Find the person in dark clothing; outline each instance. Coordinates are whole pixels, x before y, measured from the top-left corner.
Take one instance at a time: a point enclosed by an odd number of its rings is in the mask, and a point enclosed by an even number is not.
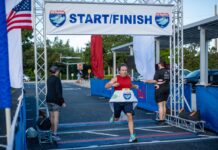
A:
[[[170,76],[169,69],[168,71],[165,67],[165,62],[161,61],[158,64],[158,70],[156,70],[153,80],[146,80],[143,82],[148,83],[155,83],[155,98],[158,105],[159,117],[159,119],[158,124],[162,124],[164,122],[166,114],[166,102],[168,98],[170,90],[170,86],[169,84],[170,80]]]
[[[50,113],[51,129],[53,133],[52,137],[54,141],[57,141],[61,139],[59,138],[61,137],[57,136],[57,131],[59,120],[59,111],[61,107],[66,107],[66,105],[64,99],[62,95],[62,86],[61,81],[58,76],[60,71],[58,67],[56,66],[52,66],[50,69],[51,75],[47,80],[47,91],[46,100],[48,108]]]

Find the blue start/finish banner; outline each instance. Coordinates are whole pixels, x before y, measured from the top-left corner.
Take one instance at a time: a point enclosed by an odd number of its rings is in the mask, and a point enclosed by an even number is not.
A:
[[[110,4],[79,3],[46,3],[45,5],[46,29],[46,33],[50,35],[61,34],[59,35],[76,34],[84,35],[87,34],[109,34],[118,35],[116,34],[127,35],[131,34],[138,35],[172,35],[172,6],[166,5],[157,5],[159,6],[152,5],[148,5]]]

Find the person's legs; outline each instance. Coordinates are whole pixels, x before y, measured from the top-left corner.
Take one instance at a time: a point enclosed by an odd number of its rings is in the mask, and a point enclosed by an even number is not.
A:
[[[56,104],[52,103],[48,103],[48,106],[50,114],[51,129],[52,131],[52,138],[54,141],[58,141],[61,139],[59,138],[61,137],[57,136],[57,132],[59,120],[59,109],[60,107]]]
[[[54,112],[52,111],[50,111],[50,115],[51,127],[52,132],[54,133]]]
[[[118,121],[119,120],[122,109],[122,104],[118,103],[114,103],[114,119],[113,117],[114,120],[112,121]]]
[[[159,120],[164,120],[164,113],[163,102],[159,102],[158,104],[159,114]]]
[[[59,111],[54,111],[53,114],[54,112],[54,117],[53,124],[54,122],[53,126],[54,125],[53,129],[55,136],[57,133],[57,132],[59,121]]]
[[[53,132],[52,139],[55,141],[60,141],[61,139],[57,134],[58,127],[59,121],[59,111],[54,111],[53,114],[54,112],[53,119]]]
[[[130,134],[130,137],[129,142],[137,142],[137,139],[134,133],[134,126],[133,111],[133,103],[125,103],[124,106],[124,111],[127,116],[128,120],[128,126]]]
[[[165,120],[166,116],[166,101],[163,101],[163,120]]]
[[[134,125],[132,113],[126,113],[128,120],[128,126],[130,134],[130,135],[134,134]]]

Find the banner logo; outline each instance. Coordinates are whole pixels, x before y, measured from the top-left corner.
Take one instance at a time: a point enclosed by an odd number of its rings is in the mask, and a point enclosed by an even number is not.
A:
[[[50,21],[52,24],[53,25],[57,27],[58,27],[62,26],[65,22],[66,20],[66,16],[65,11],[61,10],[51,10],[49,14],[49,17]]]
[[[155,18],[156,23],[160,28],[164,28],[168,26],[170,21],[170,17],[168,13],[156,13]]]
[[[124,91],[123,94],[123,96],[125,100],[129,100],[131,97],[131,92],[129,91]]]

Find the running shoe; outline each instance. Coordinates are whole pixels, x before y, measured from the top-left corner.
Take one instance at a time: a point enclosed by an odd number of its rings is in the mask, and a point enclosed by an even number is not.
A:
[[[133,134],[131,135],[130,136],[129,142],[131,143],[133,143],[137,142],[137,138],[136,138],[135,134]]]
[[[155,123],[158,125],[165,125],[165,120],[160,120]]]
[[[52,140],[55,141],[60,141],[62,139],[57,135],[53,134],[52,136]]]
[[[115,118],[114,115],[112,115],[109,121],[110,123],[114,123],[115,122]]]

